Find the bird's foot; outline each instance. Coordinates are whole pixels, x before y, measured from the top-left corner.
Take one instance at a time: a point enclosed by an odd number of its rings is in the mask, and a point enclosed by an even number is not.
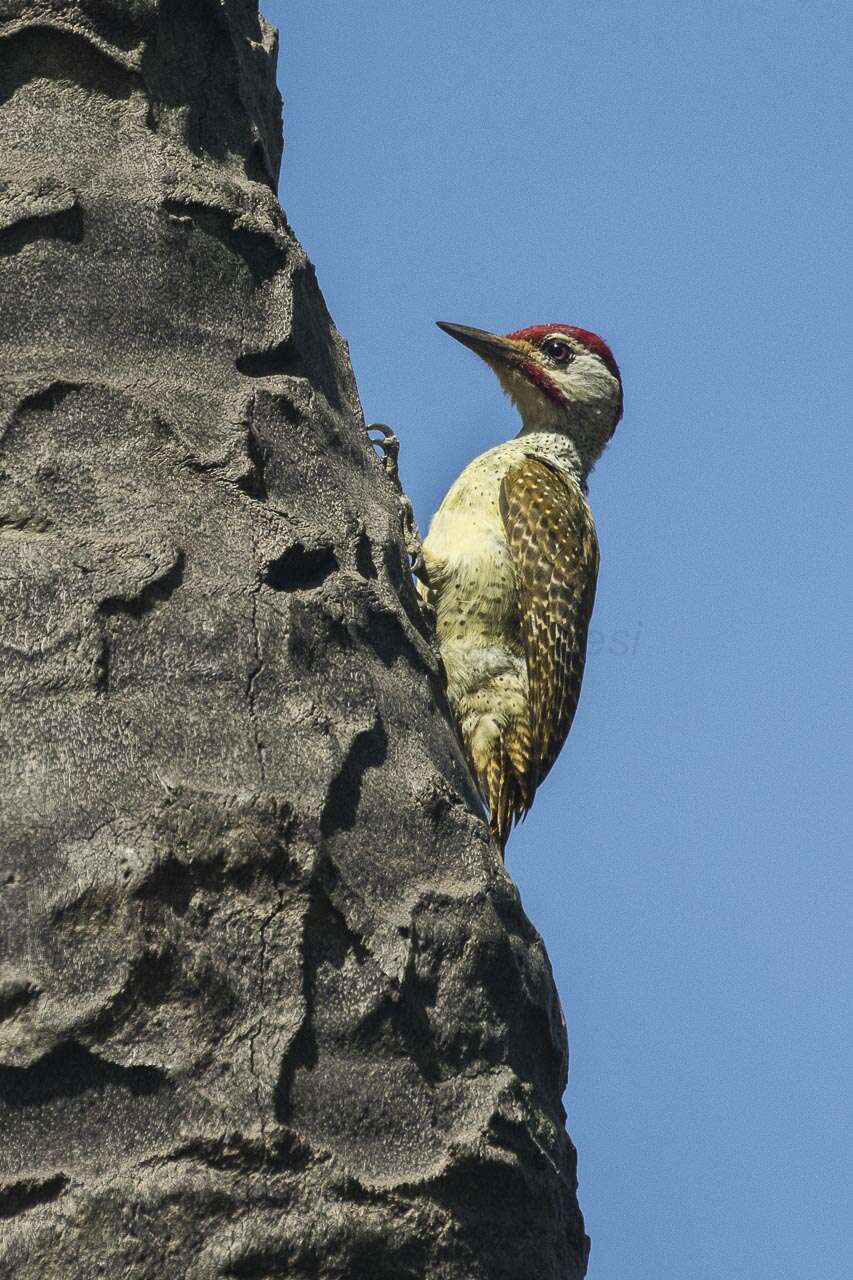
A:
[[[387,424],[375,423],[367,427],[368,433],[376,432],[380,433],[381,438],[377,440],[370,440],[372,444],[383,453],[383,466],[390,479],[399,486],[399,471],[398,464],[400,445],[399,439]]]
[[[406,495],[401,493],[400,501],[401,513],[401,520],[404,542],[409,555],[412,573],[423,581],[427,580],[422,551],[422,541],[411,501]]]
[[[411,501],[402,491],[399,475],[399,461],[400,441],[390,427],[382,423],[373,423],[368,428],[368,433],[379,432],[380,438],[371,442],[383,455],[383,465],[386,473],[400,492],[400,508],[403,539],[410,559],[411,569],[416,576],[425,581],[425,570],[422,552],[422,541]]]

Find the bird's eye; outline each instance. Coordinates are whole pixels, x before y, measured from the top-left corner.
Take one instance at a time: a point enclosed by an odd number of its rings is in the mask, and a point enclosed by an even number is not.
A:
[[[574,353],[568,343],[558,339],[554,339],[547,341],[544,345],[544,349],[548,356],[558,364],[567,364],[573,359]]]

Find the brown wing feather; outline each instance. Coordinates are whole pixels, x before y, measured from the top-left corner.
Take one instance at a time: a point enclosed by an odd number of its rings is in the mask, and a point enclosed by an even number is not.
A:
[[[577,705],[584,668],[588,628],[594,601],[599,558],[593,518],[580,487],[573,479],[542,460],[531,457],[511,468],[501,484],[500,508],[516,572],[530,695],[530,742],[523,811],[529,808],[537,786],[550,770],[568,734]]]

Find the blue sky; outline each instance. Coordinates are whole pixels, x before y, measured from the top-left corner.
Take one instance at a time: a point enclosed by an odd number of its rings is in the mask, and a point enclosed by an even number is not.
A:
[[[466,461],[517,430],[514,414],[485,365],[433,327],[435,318],[503,330],[562,320],[604,333],[623,368],[626,417],[589,484],[603,557],[594,625],[597,635],[573,734],[526,824],[511,838],[507,862],[549,950],[570,1028],[569,1129],[579,1149],[580,1197],[593,1243],[590,1280],[847,1280],[851,1210],[850,685],[850,282],[849,259],[850,13],[841,3],[542,3],[265,0],[263,12],[281,27],[286,146],[281,200],[315,264],[334,319],[349,342],[367,419],[392,422],[402,439],[401,473],[423,526]]]

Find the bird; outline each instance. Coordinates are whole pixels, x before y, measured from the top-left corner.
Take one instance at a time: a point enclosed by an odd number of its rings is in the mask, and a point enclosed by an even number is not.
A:
[[[521,415],[520,434],[475,457],[455,480],[433,517],[422,545],[418,588],[434,619],[436,641],[446,676],[447,695],[464,751],[489,815],[489,824],[502,856],[511,830],[529,811],[571,728],[580,692],[599,564],[598,540],[587,498],[587,478],[623,416],[623,391],[620,371],[608,343],[590,330],[563,324],[536,324],[504,335],[462,325],[437,321],[442,330],[479,355],[494,372]]]

